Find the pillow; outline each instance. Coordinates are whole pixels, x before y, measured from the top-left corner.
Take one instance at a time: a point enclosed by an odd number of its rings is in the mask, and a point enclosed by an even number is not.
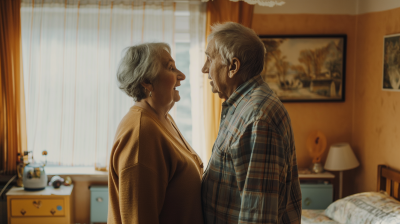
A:
[[[328,207],[325,211],[325,215],[336,221],[340,223],[349,224],[400,224],[400,202],[394,199],[386,194],[382,192],[366,192],[364,193],[359,193],[336,201],[330,205]]]

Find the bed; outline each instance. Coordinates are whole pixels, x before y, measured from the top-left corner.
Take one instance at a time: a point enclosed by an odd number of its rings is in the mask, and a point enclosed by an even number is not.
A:
[[[340,199],[330,204],[326,210],[316,210],[304,209],[302,212],[302,224],[400,224],[400,190],[399,186],[400,180],[400,172],[391,169],[384,165],[378,165],[378,177],[377,192],[363,192]]]

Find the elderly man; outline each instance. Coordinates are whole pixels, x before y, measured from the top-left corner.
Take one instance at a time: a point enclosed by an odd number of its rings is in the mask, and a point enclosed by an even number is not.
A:
[[[201,72],[208,73],[213,93],[217,93],[220,98],[227,99],[222,105],[220,129],[213,147],[212,155],[202,181],[202,202],[204,219],[206,223],[301,223],[301,196],[294,140],[289,115],[279,99],[259,75],[263,70],[265,47],[254,31],[239,24],[230,22],[223,24],[213,25],[206,51],[207,60]]]

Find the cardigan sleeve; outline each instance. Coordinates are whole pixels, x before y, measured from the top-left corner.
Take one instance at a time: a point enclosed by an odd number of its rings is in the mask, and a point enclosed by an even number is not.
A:
[[[159,223],[158,219],[164,202],[165,194],[167,185],[160,176],[160,173],[155,172],[150,168],[141,164],[136,165],[121,171],[119,180],[120,192],[120,197],[119,201],[121,220],[123,224],[134,224]]]

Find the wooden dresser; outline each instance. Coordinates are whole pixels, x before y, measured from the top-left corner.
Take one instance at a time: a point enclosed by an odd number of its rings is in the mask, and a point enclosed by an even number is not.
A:
[[[73,185],[69,186],[62,186],[58,189],[48,186],[45,190],[39,191],[26,191],[21,187],[14,187],[7,192],[8,224],[24,224],[28,223],[33,224],[68,224],[72,223],[71,210],[71,196],[73,188]]]

